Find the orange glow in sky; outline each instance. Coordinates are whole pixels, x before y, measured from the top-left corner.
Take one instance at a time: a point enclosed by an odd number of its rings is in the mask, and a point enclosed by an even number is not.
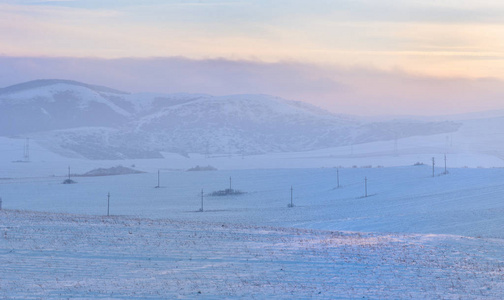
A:
[[[319,74],[349,86],[362,85],[365,80],[355,81],[355,70],[363,69],[400,74],[410,77],[474,80],[489,79],[504,80],[504,2],[491,0],[431,1],[401,0],[334,0],[272,0],[193,0],[106,1],[91,0],[55,1],[9,0],[0,4],[0,55],[4,57],[60,57],[113,59],[122,58],[151,58],[178,57],[199,60],[218,59],[279,64],[291,63],[312,64],[317,69],[331,68],[351,70],[352,76]],[[321,98],[321,106],[330,107],[330,96],[319,97],[314,94],[312,98]],[[497,106],[501,98],[493,98],[483,109]],[[411,88],[410,93],[417,93],[427,86],[421,84]],[[387,94],[375,79],[370,84],[378,87],[376,92]],[[401,89],[400,80],[385,87],[391,89]],[[303,95],[301,100],[307,100],[311,95]]]

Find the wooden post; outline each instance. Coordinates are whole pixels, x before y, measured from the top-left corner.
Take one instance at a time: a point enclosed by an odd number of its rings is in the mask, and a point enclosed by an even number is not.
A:
[[[432,157],[432,177],[435,177],[435,159],[436,158]]]
[[[291,200],[290,207],[291,207],[295,206],[293,204],[293,188],[291,185]]]
[[[202,188],[201,190],[201,206],[200,211],[203,212],[204,210],[204,206],[202,205],[204,205],[203,201],[204,197],[204,193]]]
[[[339,179],[339,167],[337,170],[337,188],[341,187],[340,186]]]
[[[367,177],[365,177],[365,197],[369,196],[367,194]]]
[[[107,204],[107,216],[111,215],[109,214],[110,204],[110,191],[107,196],[108,199]]]
[[[26,143],[24,149],[24,158],[25,162],[29,162],[30,161],[29,152],[29,138],[26,138]]]

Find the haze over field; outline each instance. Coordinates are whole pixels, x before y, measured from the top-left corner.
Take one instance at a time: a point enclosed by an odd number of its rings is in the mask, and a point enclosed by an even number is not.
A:
[[[403,0],[146,0],[6,0],[0,2],[0,266],[0,299],[195,299],[307,299],[504,299],[504,43],[504,2],[493,0],[427,1]]]

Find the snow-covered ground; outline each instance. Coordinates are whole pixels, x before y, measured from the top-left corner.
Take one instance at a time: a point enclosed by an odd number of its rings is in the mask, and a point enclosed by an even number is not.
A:
[[[325,299],[404,299],[474,299],[479,298],[500,299],[504,291],[502,250],[504,245],[501,239],[479,239],[456,236],[435,235],[373,234],[347,233],[287,228],[186,221],[157,220],[129,217],[106,217],[9,211],[0,211],[0,263],[2,267],[0,278],[0,297],[4,299],[54,299],[75,298],[124,299],[221,299],[225,298],[278,299],[310,298]]]
[[[107,194],[110,193],[110,210],[111,214],[155,218],[162,218],[243,224],[349,231],[452,234],[476,237],[504,238],[504,203],[501,198],[504,193],[504,169],[449,169],[449,175],[442,175],[444,168],[437,168],[433,178],[431,166],[418,166],[387,168],[349,168],[339,169],[340,188],[337,188],[338,170],[333,168],[314,169],[237,170],[200,172],[164,171],[160,174],[160,188],[154,188],[157,184],[157,172],[131,175],[73,178],[79,183],[68,185],[62,184],[64,177],[17,178],[0,180],[0,195],[3,199],[3,208],[14,209],[96,215],[104,215],[107,211]],[[210,197],[205,194],[229,188],[229,177],[232,177],[232,187],[247,193],[239,196]],[[291,185],[293,189],[293,202],[296,207],[289,209]],[[200,214],[202,188],[204,192],[203,204],[205,212]],[[366,192],[366,178],[368,197],[364,197]]]
[[[85,298],[151,299],[190,298],[218,299],[227,298],[259,298],[388,299],[407,298],[418,299],[501,298],[504,294],[504,171],[499,156],[460,149],[447,154],[449,174],[444,175],[443,149],[450,147],[451,139],[444,136],[433,136],[430,149],[418,149],[421,138],[376,143],[301,153],[291,153],[250,156],[214,156],[165,154],[165,159],[112,161],[96,161],[63,158],[32,143],[30,162],[12,162],[21,158],[24,140],[0,138],[0,195],[4,209],[0,213],[0,298],[36,299]],[[120,164],[149,173],[113,176],[73,178],[77,184],[62,185],[70,165],[72,173],[81,174],[97,168],[109,168]],[[233,188],[247,193],[238,196],[208,197],[208,193],[229,188],[230,176]],[[218,167],[218,171],[185,172],[196,165]],[[436,158],[435,177],[430,164],[432,156]],[[107,217],[107,193],[110,193],[110,217]],[[293,208],[288,207],[293,187]],[[204,211],[200,213],[202,188]],[[156,188],[159,171],[161,188]],[[413,166],[418,161],[427,165]],[[475,168],[460,168],[466,164]]]

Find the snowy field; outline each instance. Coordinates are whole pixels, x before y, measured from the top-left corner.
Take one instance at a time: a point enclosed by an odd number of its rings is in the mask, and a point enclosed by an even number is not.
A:
[[[504,169],[452,169],[444,176],[442,168],[436,168],[434,178],[429,165],[386,168],[234,170],[200,172],[162,171],[160,178],[161,188],[157,188],[157,172],[120,176],[76,177],[77,184],[63,185],[64,177],[22,177],[0,179],[0,191],[4,210],[0,212],[0,262],[3,270],[0,279],[0,298],[37,299],[84,298],[116,299],[221,298],[258,298],[385,299],[408,298],[450,299],[469,298],[501,299],[504,294],[504,198]],[[238,196],[210,197],[207,193],[228,188],[231,176],[233,188],[246,193]],[[110,217],[107,217],[107,195],[110,191]],[[204,192],[204,211],[200,213],[202,188]],[[287,207],[293,186],[293,208]],[[15,163],[16,168],[25,168],[32,163]],[[368,197],[364,197],[366,177]]]
[[[457,236],[347,233],[287,228],[186,221],[158,220],[129,217],[109,217],[20,212],[8,210],[0,212],[0,262],[2,269],[0,280],[0,297],[4,299],[51,299],[74,298],[119,299],[220,299],[231,298],[272,299],[314,298],[323,299],[400,299],[474,299],[478,298],[501,299],[504,289],[502,250],[504,245],[501,239],[478,239]]]
[[[159,173],[161,188],[154,188],[157,184],[157,172],[131,175],[90,177],[76,177],[77,184],[63,185],[64,177],[18,178],[0,180],[0,194],[3,199],[3,207],[9,209],[95,215],[107,215],[107,195],[110,191],[110,214],[118,215],[187,221],[224,222],[230,224],[242,224],[312,229],[394,233],[452,234],[475,237],[504,238],[504,200],[504,169],[450,169],[448,175],[442,175],[444,169],[438,168],[433,178],[430,166],[410,166],[389,168],[299,169],[209,171],[205,172],[167,171]],[[207,193],[228,188],[231,176],[232,187],[246,193],[238,196],[210,197]],[[288,209],[292,187],[294,208]],[[202,188],[204,212],[200,213]],[[340,188],[336,188],[339,171]],[[367,198],[365,184],[367,179]]]
[[[504,171],[501,159],[495,156],[462,152],[448,154],[449,173],[444,175],[443,156],[415,150],[414,142],[406,152],[406,141],[401,141],[402,153],[397,156],[391,155],[394,144],[386,143],[305,153],[273,154],[266,156],[191,156],[187,158],[170,153],[162,160],[95,161],[63,158],[32,145],[32,162],[15,162],[23,145],[22,140],[0,138],[0,195],[3,209],[0,213],[0,299],[59,299],[63,298],[146,299],[298,298],[343,299],[502,299],[504,290]],[[107,168],[120,164],[147,172],[142,174],[73,178],[77,184],[62,185],[69,165],[73,173],[82,174],[96,168]],[[237,196],[210,197],[210,193],[228,188],[232,178],[232,188],[245,192]],[[219,171],[183,171],[198,164],[216,166]],[[429,164],[434,155],[436,159],[435,177]],[[107,217],[107,193],[110,193],[110,216]],[[289,208],[292,188],[294,207]],[[200,212],[202,188],[204,210]],[[156,188],[159,171],[161,188]],[[417,161],[427,165],[412,166]]]

